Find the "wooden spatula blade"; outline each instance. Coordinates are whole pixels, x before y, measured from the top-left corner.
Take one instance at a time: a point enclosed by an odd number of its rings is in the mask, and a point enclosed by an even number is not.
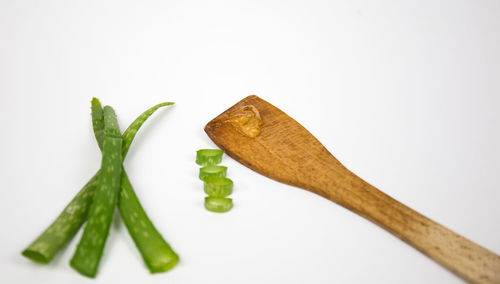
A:
[[[209,122],[205,127],[205,131],[212,140],[232,158],[259,173],[281,182],[310,190],[322,195],[326,194],[321,188],[321,184],[316,186],[312,179],[316,180],[318,176],[313,174],[324,173],[325,166],[335,171],[334,165],[343,169],[343,167],[316,138],[297,122],[282,111],[259,97],[252,95],[245,98]],[[238,126],[228,122],[233,114],[246,107],[252,107],[252,111],[257,111],[262,123],[259,134],[253,138],[238,131]]]

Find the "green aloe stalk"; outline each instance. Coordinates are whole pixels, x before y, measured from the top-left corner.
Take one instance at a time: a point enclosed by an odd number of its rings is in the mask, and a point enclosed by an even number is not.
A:
[[[91,113],[93,129],[94,134],[96,139],[98,143],[99,149],[102,151],[103,142],[104,138],[104,128],[105,130],[104,114],[102,106],[100,102],[97,98],[93,97],[91,101]],[[130,140],[128,144],[128,145],[124,142],[122,146],[122,148],[129,147],[132,140]],[[126,156],[122,154],[123,159]]]
[[[88,221],[74,255],[70,262],[72,267],[82,274],[91,277],[95,277],[108,235],[120,189],[121,173],[121,163],[122,137],[119,129],[115,111],[110,107],[106,105],[103,109],[104,117],[104,137],[102,147],[102,156],[101,169],[98,183],[90,209]]]
[[[73,237],[86,219],[87,213],[93,198],[99,177],[99,172],[97,172],[85,185],[70,202],[48,228],[23,251],[22,255],[34,261],[41,263],[47,263],[51,261],[56,253]]]
[[[133,240],[150,272],[152,273],[163,272],[172,268],[179,262],[179,257],[156,229],[144,210],[139,201],[127,176],[126,172],[123,170],[121,179],[121,188],[118,206],[122,218]]]
[[[169,270],[177,264],[179,257],[156,229],[143,208],[133,188],[125,171],[122,165],[121,188],[118,205],[121,216],[128,230],[146,265],[151,273],[163,272]],[[158,108],[165,104],[160,104],[146,111],[133,123],[129,127],[124,133],[123,138],[125,142],[132,140],[142,120],[146,119]],[[93,119],[94,131],[98,145],[103,143],[99,135],[102,131],[103,125],[100,124],[102,113],[100,104],[92,104]],[[122,155],[126,155],[129,147],[122,147]]]
[[[76,233],[86,219],[90,205],[92,202],[99,177],[100,171],[98,171],[84,186],[64,209],[48,228],[33,241],[21,254],[34,261],[41,263],[48,263],[53,259],[55,255]],[[172,105],[172,102],[165,102],[154,106],[142,113],[126,130],[123,134],[122,155],[123,160],[138,130],[149,117],[159,108],[165,106]],[[103,140],[104,128],[104,123],[102,109],[100,102],[95,98],[92,99],[92,114],[94,131],[101,149]]]

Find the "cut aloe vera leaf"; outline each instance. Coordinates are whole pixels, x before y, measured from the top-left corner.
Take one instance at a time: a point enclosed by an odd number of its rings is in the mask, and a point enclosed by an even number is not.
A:
[[[109,233],[109,229],[114,215],[114,209],[119,195],[121,175],[121,156],[123,139],[119,129],[116,115],[113,109],[108,106],[103,107],[104,119],[104,137],[102,149],[102,158],[100,175],[92,203],[90,206],[88,220],[83,233],[76,250],[69,264],[81,274],[92,278],[96,276],[99,264],[102,257],[105,244]]]
[[[209,196],[205,198],[205,202],[204,204],[206,209],[213,212],[221,213],[226,212],[232,209],[233,205],[232,198],[218,197]]]
[[[138,199],[124,169],[122,167],[121,188],[118,206],[120,213],[128,231],[133,240],[150,272],[153,273],[164,272],[174,267],[179,262],[179,257],[177,254],[165,240],[155,227],[143,208]]]
[[[206,194],[212,197],[225,197],[231,194],[233,189],[233,183],[231,179],[224,177],[220,177],[212,176],[210,177],[205,177],[204,180],[204,190]]]
[[[213,165],[211,166],[207,166],[200,168],[199,175],[199,179],[204,180],[204,178],[211,176],[224,177],[226,177],[227,171],[227,167],[223,166],[217,166]]]
[[[41,263],[49,263],[54,257],[68,242],[76,233],[87,218],[88,212],[94,196],[100,174],[99,170],[79,192],[47,229],[34,240],[22,253],[22,255],[34,261]],[[174,104],[171,102],[167,102],[158,104],[142,113],[126,130],[123,134],[122,159],[124,158],[131,143],[137,132],[142,125],[158,108]],[[92,119],[95,135],[100,148],[102,148],[104,133],[104,124],[103,111],[100,103],[97,98],[92,98]]]
[[[215,165],[219,164],[222,160],[222,156],[224,151],[219,149],[202,149],[197,151],[196,162],[199,165],[204,166]]]

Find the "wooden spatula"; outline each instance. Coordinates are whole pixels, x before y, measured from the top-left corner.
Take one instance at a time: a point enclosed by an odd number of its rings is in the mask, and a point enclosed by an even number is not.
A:
[[[205,131],[212,140],[231,157],[253,170],[278,181],[314,192],[368,219],[401,239],[464,279],[474,283],[500,283],[500,257],[488,250],[470,241],[422,215],[380,191],[357,176],[341,164],[316,138],[297,122],[276,107],[256,96],[252,95],[245,98],[206,124]]]

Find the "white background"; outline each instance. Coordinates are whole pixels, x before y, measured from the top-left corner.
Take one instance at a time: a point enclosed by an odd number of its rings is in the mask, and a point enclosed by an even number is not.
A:
[[[0,225],[0,283],[462,283],[460,279],[395,237],[362,218],[314,194],[269,180],[225,156],[223,162],[235,184],[233,210],[225,215],[208,212],[203,207],[204,194],[194,161],[196,149],[215,147],[203,131],[205,123],[247,95],[256,94],[279,107],[310,130],[343,164],[378,188],[425,215],[500,255],[500,190],[500,1],[219,1],[0,1]],[[89,108],[92,95],[115,107],[123,130],[144,109],[162,101],[176,101],[175,107],[158,111],[139,132],[125,162],[132,184],[154,223],[182,258],[178,266],[166,273],[150,275],[119,217],[113,224],[97,278],[92,281],[76,273],[68,264],[81,233],[48,265],[38,265],[22,257],[19,253],[51,222],[100,165],[100,155],[92,133]]]

